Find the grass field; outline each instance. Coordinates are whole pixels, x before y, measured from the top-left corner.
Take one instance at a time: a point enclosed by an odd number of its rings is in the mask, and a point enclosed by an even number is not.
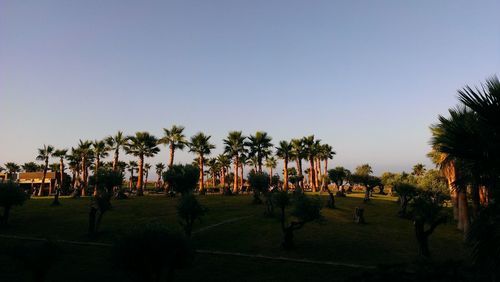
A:
[[[319,224],[311,223],[295,234],[296,249],[288,252],[280,248],[281,230],[277,218],[263,217],[264,206],[251,205],[251,196],[224,197],[217,195],[202,196],[198,198],[210,210],[202,221],[195,226],[195,230],[202,230],[193,236],[193,243],[197,249],[313,260],[373,266],[388,264],[411,262],[417,259],[417,248],[411,222],[397,217],[398,206],[394,198],[376,195],[365,207],[366,225],[358,225],[352,222],[352,212],[362,201],[356,193],[346,198],[337,198],[337,210],[323,209],[325,221]],[[192,281],[196,280],[213,281],[316,281],[341,280],[347,276],[363,272],[362,268],[279,261],[266,259],[207,254],[197,254],[193,267],[176,272],[176,281]],[[24,206],[13,209],[9,228],[0,230],[0,234],[78,241],[89,241],[86,235],[89,198],[61,199],[61,207],[50,207],[51,199],[30,199]],[[127,200],[113,201],[113,209],[104,217],[98,242],[111,243],[132,226],[157,220],[180,232],[175,210],[177,199],[160,196],[147,196]],[[109,248],[103,247],[59,244],[62,252],[49,272],[48,281],[129,281],[129,276],[114,269]],[[451,223],[438,227],[430,239],[430,248],[435,261],[464,258],[465,252],[461,235]],[[0,281],[24,281],[27,277],[21,265],[5,255],[0,254]],[[0,249],[17,244],[30,244],[26,241],[11,239],[0,239]],[[236,218],[240,219],[208,229],[211,225]]]

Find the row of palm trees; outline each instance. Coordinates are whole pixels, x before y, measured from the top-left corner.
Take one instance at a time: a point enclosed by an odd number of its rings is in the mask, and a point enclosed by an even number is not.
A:
[[[42,184],[45,180],[48,169],[59,172],[59,183],[63,183],[65,167],[65,159],[73,175],[73,187],[80,187],[80,195],[86,195],[88,189],[89,170],[94,171],[94,177],[98,176],[96,172],[102,167],[107,167],[120,172],[129,171],[131,175],[129,188],[136,188],[138,196],[143,194],[144,180],[152,167],[144,160],[159,153],[159,145],[164,144],[169,148],[169,155],[168,168],[162,163],[156,164],[155,168],[158,178],[156,182],[157,186],[161,186],[161,174],[166,169],[172,167],[176,151],[188,148],[190,152],[196,155],[195,163],[200,167],[199,191],[205,191],[204,167],[208,165],[208,171],[212,176],[213,185],[219,184],[225,186],[230,183],[225,183],[231,173],[233,192],[240,192],[244,183],[244,169],[247,165],[257,172],[262,172],[263,166],[269,169],[269,174],[272,178],[274,170],[277,166],[277,158],[282,159],[284,166],[283,174],[284,178],[283,185],[286,191],[289,187],[289,168],[290,162],[295,161],[298,174],[299,185],[303,186],[303,172],[307,172],[311,189],[315,192],[324,181],[328,168],[328,160],[333,158],[335,153],[330,145],[324,144],[313,135],[288,141],[280,141],[277,147],[273,147],[272,138],[265,132],[259,131],[252,135],[246,136],[240,131],[231,131],[223,141],[225,152],[213,158],[207,158],[216,146],[210,142],[211,137],[201,132],[194,135],[188,140],[185,135],[183,126],[175,125],[168,129],[164,128],[164,135],[159,139],[147,132],[137,132],[132,136],[126,136],[121,131],[102,140],[80,140],[77,146],[67,149],[56,149],[50,145],[45,145],[38,150],[38,154],[36,159],[44,163],[40,166],[33,162],[27,163],[22,167],[26,170],[43,171]],[[131,161],[127,163],[120,161],[120,155],[122,151],[137,158],[137,161]],[[5,164],[8,171],[12,173],[18,172],[20,168],[16,163]],[[51,156],[58,159],[59,165],[48,166]],[[104,158],[108,157],[110,152],[114,154],[112,162],[103,162]],[[309,168],[304,171],[302,165],[304,160],[309,162]],[[133,187],[134,172],[137,172],[137,181]],[[98,179],[95,179],[94,194],[97,189]],[[39,189],[38,195],[43,195],[43,189]],[[323,170],[320,166],[323,161]]]

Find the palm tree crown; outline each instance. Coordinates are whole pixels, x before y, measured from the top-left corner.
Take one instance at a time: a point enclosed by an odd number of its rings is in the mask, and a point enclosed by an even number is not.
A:
[[[249,141],[245,143],[250,149],[250,154],[249,152],[250,157],[256,157],[259,172],[262,172],[263,159],[267,157],[271,153],[271,149],[273,145],[271,142],[272,138],[265,132],[257,131],[255,135],[251,135],[248,137]]]
[[[185,136],[183,132],[185,128],[181,126],[174,125],[169,129],[164,128],[164,136],[160,139],[158,141],[159,144],[164,144],[169,147],[170,153],[169,167],[172,167],[174,160],[174,154],[176,149],[183,150],[188,143]]]

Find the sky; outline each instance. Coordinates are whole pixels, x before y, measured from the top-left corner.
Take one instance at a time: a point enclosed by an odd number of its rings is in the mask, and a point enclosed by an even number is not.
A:
[[[363,163],[370,163],[376,175],[386,171],[410,171],[414,164],[421,163],[433,167],[425,154],[429,151],[430,125],[457,103],[456,91],[466,85],[478,85],[489,77],[500,73],[500,1],[351,1],[238,0],[118,1],[30,1],[0,0],[0,164],[11,161],[22,163],[35,160],[38,148],[49,143],[60,149],[77,145],[79,139],[101,139],[122,130],[128,134],[146,130],[160,138],[164,129],[176,124],[185,126],[187,137],[200,131],[209,134],[217,147],[213,154],[222,153],[222,140],[230,130],[241,130],[248,135],[258,130],[267,131],[275,142],[312,134],[333,147],[337,154],[329,167],[341,165],[351,169]],[[163,146],[161,152],[147,163],[168,162],[168,151]],[[176,162],[191,162],[194,156],[186,151],[176,154]]]

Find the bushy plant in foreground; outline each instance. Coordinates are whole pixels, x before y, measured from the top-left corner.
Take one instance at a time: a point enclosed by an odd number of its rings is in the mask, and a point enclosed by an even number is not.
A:
[[[4,210],[2,215],[0,218],[0,225],[7,225],[10,213],[13,206],[18,206],[23,204],[28,198],[27,194],[20,188],[18,184],[13,182],[9,181],[0,183],[0,205]]]

